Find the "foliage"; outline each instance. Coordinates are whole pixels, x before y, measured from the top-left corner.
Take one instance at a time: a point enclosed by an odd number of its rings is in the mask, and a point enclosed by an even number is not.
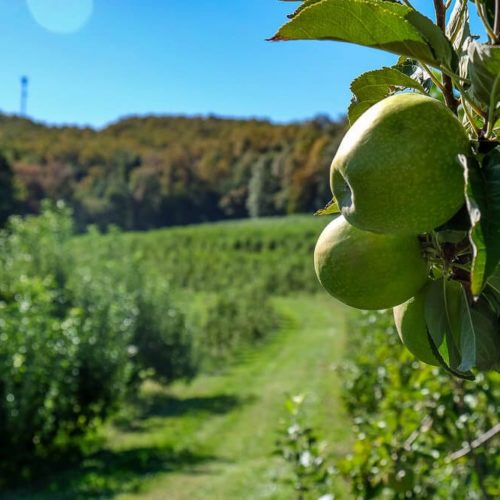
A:
[[[122,235],[116,228],[104,237],[94,226],[85,238],[91,247],[83,248],[73,242],[69,242],[66,249],[73,262],[79,262],[68,275],[68,285],[75,296],[84,298],[94,295],[89,288],[95,285],[105,293],[114,288],[123,288],[131,298],[135,312],[133,335],[130,341],[129,351],[133,355],[134,373],[134,381],[149,375],[166,383],[181,378],[191,378],[196,372],[196,356],[192,338],[195,334],[192,326],[175,297],[176,293],[170,285],[168,274],[158,274],[156,267],[146,268],[141,251],[122,246]]]
[[[330,367],[331,357],[339,357],[345,334],[341,320],[336,335],[332,336],[331,317],[324,309],[331,311],[327,297],[302,296],[275,299],[274,304],[287,320],[270,342],[260,344],[259,349],[245,348],[238,354],[238,365],[223,363],[226,368],[215,375],[202,373],[189,383],[176,383],[168,387],[148,380],[130,402],[113,419],[113,425],[105,426],[101,434],[107,440],[100,450],[90,453],[83,459],[56,469],[53,465],[39,481],[27,481],[11,492],[2,489],[2,500],[34,499],[39,500],[118,498],[122,496],[179,499],[202,497],[209,499],[262,498],[271,495],[275,500],[290,500],[289,485],[276,483],[276,475],[281,475],[283,468],[280,457],[270,458],[276,437],[274,424],[284,413],[279,402],[284,393],[294,393],[302,387],[302,380],[308,380],[307,390],[326,397],[316,400],[311,413],[316,417],[314,423],[322,428],[331,429],[331,414],[341,413],[336,420],[336,447],[346,447],[349,437],[344,431],[347,421],[340,410],[341,402],[337,391],[331,392],[335,376]],[[346,489],[337,484],[336,498],[347,498]],[[332,411],[316,413],[315,408],[324,408],[326,400]],[[339,316],[344,317],[339,306]]]
[[[218,226],[212,224],[144,233],[122,233],[116,230],[104,236],[94,229],[89,234],[75,238],[68,247],[70,252],[79,263],[79,269],[73,276],[75,283],[86,281],[81,276],[90,270],[95,275],[114,275],[114,281],[127,283],[126,287],[135,298],[139,310],[133,346],[137,349],[136,364],[151,375],[167,383],[178,378],[193,376],[198,368],[208,369],[222,361],[230,361],[240,348],[263,340],[276,329],[278,318],[270,303],[271,287],[270,278],[264,279],[265,273],[276,260],[275,251],[259,252],[266,244],[267,231],[254,222],[250,222],[246,231],[239,223]],[[257,262],[263,267],[256,278],[255,252],[259,253]],[[303,222],[303,230],[308,231],[315,225]],[[293,228],[293,223],[284,221],[282,225],[286,229]],[[245,246],[240,248],[238,243],[240,236],[244,236]],[[202,298],[193,299],[193,292],[201,292]],[[238,252],[231,252],[234,243],[238,248]],[[307,259],[307,254],[301,253],[301,259]],[[269,224],[261,223],[266,229],[270,228]]]
[[[18,474],[17,467],[47,453],[56,446],[63,446],[73,437],[87,432],[98,419],[102,419],[112,411],[125,392],[131,369],[130,359],[127,349],[134,331],[135,311],[130,295],[120,287],[105,288],[103,281],[95,280],[88,284],[85,295],[77,296],[64,284],[65,277],[63,268],[66,257],[63,244],[71,235],[71,221],[68,211],[61,207],[58,212],[47,209],[39,218],[13,219],[0,235],[1,260],[0,267],[0,424],[2,428],[0,468]]]
[[[455,379],[442,370],[417,362],[402,346],[393,325],[390,313],[363,313],[350,322],[346,359],[336,367],[343,384],[344,401],[351,417],[356,438],[351,453],[341,460],[333,461],[331,457],[322,456],[329,475],[340,474],[350,482],[353,495],[357,498],[496,498],[500,493],[497,471],[500,464],[494,438],[498,428],[497,418],[500,402],[500,374],[492,373],[479,375],[474,382]],[[309,487],[312,498],[318,498],[324,491],[324,477],[312,476],[314,481]],[[307,452],[307,444],[302,443],[297,449],[298,454]],[[296,482],[301,479],[302,470],[295,470]],[[308,429],[307,423],[301,424]]]
[[[221,361],[231,359],[243,346],[255,344],[263,340],[271,333],[277,329],[279,317],[270,303],[270,295],[261,282],[257,281],[240,288],[231,290],[225,293],[217,293],[207,300],[205,315],[202,321],[200,329],[204,336],[200,341],[201,354],[207,364],[214,360],[218,365]]]
[[[63,450],[74,445],[101,421],[113,413],[135,382],[145,374],[167,382],[179,378],[191,377],[195,370],[192,346],[184,315],[173,301],[171,290],[158,282],[146,284],[138,266],[132,268],[119,259],[102,259],[103,255],[96,252],[94,261],[79,261],[68,250],[68,243],[73,234],[70,211],[62,204],[55,208],[46,203],[42,215],[11,219],[0,235],[0,423],[2,429],[0,463],[3,478],[18,477],[20,473],[29,475],[31,463],[48,455],[53,458],[56,450]]]
[[[320,494],[322,500],[333,500],[334,496],[331,492],[331,482],[334,471],[328,464],[327,458],[314,430],[304,422],[305,418],[303,409],[304,395],[296,395],[287,397],[285,405],[289,418],[283,422],[283,426],[279,431],[279,436],[276,442],[276,454],[280,455],[289,464],[292,471],[291,477],[288,481],[292,485],[298,500],[317,498]]]
[[[500,312],[498,306],[500,295],[488,284],[500,263],[500,130],[498,126],[500,114],[500,4],[491,0],[475,0],[474,5],[484,28],[485,40],[471,32],[469,17],[470,2],[463,0],[434,0],[435,22],[420,13],[409,0],[304,0],[271,40],[323,40],[342,41],[383,50],[400,56],[395,65],[368,72],[355,79],[351,86],[353,98],[349,111],[351,125],[369,108],[395,93],[410,92],[438,97],[460,121],[470,138],[470,151],[459,155],[457,159],[463,169],[464,204],[462,210],[440,227],[427,229],[420,235],[425,255],[431,266],[430,278],[441,284],[437,294],[436,287],[429,287],[425,302],[425,316],[428,333],[426,341],[442,367],[459,378],[470,379],[474,377],[472,370],[497,370],[500,362]],[[446,299],[451,282],[459,282],[462,294],[458,311],[451,311]],[[415,142],[407,141],[400,146],[410,153],[416,149],[419,138],[415,135]],[[350,195],[342,213],[346,216],[353,211]],[[443,128],[441,140],[452,142]],[[376,182],[364,177],[365,184]],[[461,319],[457,322],[453,320],[455,313]],[[403,119],[403,111],[399,110],[398,118]],[[452,197],[452,187],[448,185],[448,191]]]
[[[302,123],[280,125],[258,120],[233,120],[214,117],[132,117],[121,120],[101,130],[70,127],[51,127],[22,118],[0,115],[0,148],[11,163],[15,183],[19,186],[16,203],[8,204],[9,213],[37,213],[42,199],[63,200],[73,209],[77,227],[80,231],[88,224],[98,224],[101,229],[113,224],[125,229],[144,230],[157,227],[233,218],[313,211],[319,207],[327,192],[320,175],[327,167],[343,133],[344,123],[321,117]]]
[[[126,261],[134,255],[146,275],[168,281],[172,287],[203,292],[221,292],[238,294],[252,283],[258,280],[260,288],[274,295],[285,295],[295,291],[318,291],[320,287],[314,275],[311,256],[315,240],[325,225],[324,219],[307,216],[293,216],[280,218],[264,218],[252,221],[225,222],[197,225],[140,233],[115,233],[96,238],[93,234],[78,237],[70,245],[71,251],[81,263],[88,259],[104,261],[117,258]]]
[[[16,188],[12,169],[5,157],[0,155],[0,226],[4,225],[9,215],[18,209],[16,202]]]
[[[56,208],[47,203],[41,216],[13,217],[0,236],[1,261],[0,270],[0,381],[0,424],[3,428],[1,464],[5,468],[9,456],[13,472],[19,463],[11,459],[12,449],[16,450],[16,460],[26,463],[64,447],[111,414],[135,383],[148,376],[165,383],[181,378],[191,378],[201,364],[207,367],[232,358],[242,347],[261,341],[276,329],[278,318],[270,303],[270,294],[276,277],[255,280],[256,271],[270,272],[291,249],[296,250],[290,266],[280,270],[294,288],[310,281],[308,236],[319,231],[317,220],[297,219],[255,222],[248,226],[237,224],[182,229],[146,234],[123,234],[115,229],[105,236],[92,228],[87,236],[72,239],[73,228],[69,210],[62,204]],[[205,292],[202,319],[197,320],[189,306],[191,292],[187,287]],[[184,299],[173,291],[179,284],[185,287]],[[179,263],[179,246],[189,249]]]
[[[397,498],[447,497],[459,499],[465,490],[468,498],[494,497],[500,493],[496,472],[500,464],[493,441],[488,441],[470,451],[467,447],[496,426],[500,399],[499,374],[479,375],[475,381],[456,380],[441,370],[416,362],[401,346],[389,315],[385,313],[366,313],[351,329],[357,333],[351,337],[349,357],[351,361],[339,370],[345,380],[345,401],[354,421],[357,438],[352,454],[342,465],[342,471],[351,478],[354,494],[367,498],[388,495]],[[456,453],[465,447],[464,454]]]
[[[317,291],[319,286],[314,277],[310,256],[312,242],[325,224],[322,220],[310,217],[295,216],[282,218],[267,218],[258,220],[207,224],[141,233],[122,233],[116,231],[103,235],[93,229],[89,234],[75,238],[68,246],[69,252],[78,262],[80,269],[101,267],[107,271],[94,271],[97,275],[123,273],[130,282],[129,288],[137,295],[148,295],[151,289],[177,291],[186,314],[185,327],[189,330],[183,337],[194,351],[190,354],[205,368],[233,358],[242,347],[260,342],[276,329],[278,318],[270,302],[272,296],[283,295],[298,291]],[[155,293],[159,307],[162,300],[164,307],[156,316],[150,311],[137,319],[144,318],[143,327],[136,329],[144,333],[166,318],[167,302]],[[179,349],[166,359],[158,359],[156,365],[167,369],[170,362],[176,360],[187,366],[183,361],[188,351]],[[158,352],[154,341],[147,350],[153,357]],[[144,353],[146,349],[139,349],[138,356]],[[187,344],[178,342],[178,349]],[[142,345],[142,341],[135,341],[134,345]]]

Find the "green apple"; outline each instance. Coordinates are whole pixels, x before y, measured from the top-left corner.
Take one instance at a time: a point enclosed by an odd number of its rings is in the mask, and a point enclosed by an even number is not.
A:
[[[405,347],[419,360],[430,365],[439,366],[439,363],[432,352],[427,335],[427,329],[425,317],[425,296],[427,287],[423,287],[425,288],[405,303],[395,307],[393,310],[395,324],[400,338]]]
[[[409,351],[419,360],[430,365],[438,366],[439,364],[431,349],[428,338],[425,314],[426,301],[426,297],[429,287],[433,282],[429,282],[427,286],[423,287],[417,294],[405,303],[395,307],[393,310],[394,319],[397,330],[402,342]],[[461,287],[459,283],[454,281],[448,281],[446,287],[446,294],[448,310],[450,315],[451,329],[455,338],[455,343],[459,344],[460,321],[461,315]]]
[[[464,172],[457,159],[458,154],[467,154],[471,148],[465,131],[456,117],[438,100],[415,93],[404,93],[389,97],[375,104],[358,119],[344,137],[331,166],[331,188],[345,218],[352,224],[361,229],[382,233],[417,234],[430,231],[449,220],[460,208],[464,202]]]
[[[416,236],[379,234],[361,230],[348,223],[343,216],[339,216],[324,229],[317,242],[314,254],[314,262],[316,273],[323,287],[334,297],[346,304],[357,308],[374,310],[390,308],[407,300],[418,292],[426,282],[428,274],[428,266],[421,253],[420,245]]]

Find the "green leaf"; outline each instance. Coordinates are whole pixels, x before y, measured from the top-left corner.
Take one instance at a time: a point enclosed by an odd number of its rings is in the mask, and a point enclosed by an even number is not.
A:
[[[500,318],[500,294],[495,291],[488,283],[481,296],[489,305],[489,306],[495,313]]]
[[[422,93],[426,92],[420,83],[401,71],[397,67],[387,67],[362,74],[351,83],[351,90],[354,95],[354,97],[348,111],[349,121],[351,125],[368,109],[373,105],[399,90],[410,88],[416,89]]]
[[[446,34],[456,51],[460,51],[470,36],[469,15],[467,0],[457,0],[451,13],[446,29]]]
[[[468,77],[468,49],[474,38],[471,36],[470,29],[468,4],[467,0],[457,0],[454,5],[446,30],[446,34],[457,54],[458,60],[458,74],[465,79]]]
[[[411,59],[407,59],[403,57],[398,61],[398,64],[394,67],[419,83],[424,89],[426,93],[429,93],[433,85],[431,77],[429,73],[425,70],[422,67],[417,61]]]
[[[496,46],[472,42],[468,47],[469,73],[471,84],[470,91],[474,99],[486,109],[492,104],[495,108],[495,117],[500,111],[499,105],[500,103],[500,46]]]
[[[500,267],[497,267],[496,271],[488,278],[488,283],[500,296]]]
[[[441,366],[448,372],[453,375],[459,378],[472,381],[476,378],[474,376],[471,372],[463,373],[458,371],[450,367],[446,362],[436,346],[432,337],[427,330],[427,335],[431,350]]]
[[[316,211],[314,215],[317,216],[322,216],[339,214],[340,213],[340,209],[334,197],[325,207]]]
[[[460,304],[462,293],[462,286],[455,281],[449,281],[442,278],[435,281],[429,286],[425,300],[425,320],[430,333],[436,345],[443,347],[443,352],[448,358],[450,365],[454,367],[458,366],[460,362],[459,342],[460,336],[460,323],[456,321],[460,314]],[[445,343],[442,342],[446,339]]]
[[[500,367],[500,322],[495,309],[491,308],[487,300],[481,299],[471,309],[472,320],[475,328],[476,336],[476,365],[479,370],[490,370]]]
[[[425,316],[429,340],[431,349],[442,367],[454,375],[463,378],[470,379],[474,376],[468,370],[461,370],[459,367],[462,361],[461,350],[461,313],[463,288],[459,283],[445,280],[441,278],[430,284],[427,290],[425,308]]]
[[[473,248],[473,259],[471,273],[471,290],[475,298],[479,296],[489,276],[493,274],[500,260],[500,146],[484,157],[482,167],[473,159],[460,155],[460,160],[465,169],[466,189],[466,201],[471,223],[470,238]]]
[[[301,0],[302,2],[301,6],[292,14],[288,16],[290,19],[298,15],[303,9],[308,7],[313,4],[316,3],[323,1],[324,0],[311,0],[305,1]],[[295,1],[293,0],[284,0],[287,1]]]
[[[500,265],[493,275],[489,277],[485,287],[480,297],[483,298],[489,303],[491,309],[495,311],[496,315],[500,318]]]
[[[438,66],[441,65],[451,69],[457,62],[456,55],[448,39],[439,27],[431,20],[416,10],[410,8],[410,12],[407,14],[406,18],[423,36],[433,52],[435,59],[435,63],[429,60],[429,64]]]
[[[472,317],[472,313],[466,294],[465,290],[462,290],[460,332],[460,349],[461,361],[458,370],[464,372],[468,371],[476,365],[476,339],[477,335],[476,330],[476,325]]]
[[[450,43],[442,32],[432,21],[413,9],[398,3],[369,0],[306,0],[292,16],[290,22],[284,25],[271,40],[275,41],[286,40],[337,40],[380,49],[419,60],[431,65],[451,67],[453,60],[453,50]]]
[[[425,317],[428,330],[436,346],[440,347],[443,342],[448,326],[448,319],[446,314],[443,290],[443,280],[441,279],[430,284],[426,295],[425,312]]]

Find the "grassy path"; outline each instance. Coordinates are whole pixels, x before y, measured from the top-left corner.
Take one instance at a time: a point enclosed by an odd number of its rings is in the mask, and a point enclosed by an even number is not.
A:
[[[272,456],[276,432],[285,413],[284,406],[285,394],[305,393],[310,421],[330,443],[335,443],[335,452],[345,452],[348,446],[350,427],[339,403],[339,384],[332,365],[341,356],[344,341],[346,310],[325,297],[304,296],[277,300],[276,304],[287,318],[281,332],[262,348],[243,353],[241,361],[219,375],[198,377],[191,385],[176,384],[167,390],[154,386],[147,386],[141,395],[136,412],[125,415],[107,433],[108,448],[86,463],[78,473],[65,478],[48,498],[60,497],[55,492],[65,491],[69,498],[97,498],[190,500],[199,499],[289,499],[293,497],[290,487],[275,481],[287,472],[281,458]],[[340,498],[347,497],[338,484]],[[30,498],[46,498],[40,494]]]
[[[282,416],[285,393],[305,393],[316,424],[336,443],[347,443],[349,426],[342,417],[338,400],[338,384],[330,365],[342,352],[345,312],[341,307],[332,308],[332,301],[306,297],[298,299],[281,299],[278,304],[289,320],[281,335],[271,344],[247,357],[241,364],[222,376],[201,378],[189,387],[175,386],[172,392],[180,398],[217,398],[228,405],[225,412],[222,404],[209,418],[197,419],[196,425],[184,433],[182,421],[177,429],[181,447],[194,449],[215,458],[202,464],[159,477],[151,482],[141,498],[156,499],[167,498],[171,499],[290,498],[290,491],[276,483],[275,476],[280,474],[281,461],[271,457],[279,421]],[[177,434],[174,428],[178,422],[166,420],[151,439],[151,445],[165,432],[171,436]],[[124,446],[131,446],[135,438],[129,435],[123,438]],[[134,494],[122,498],[135,498]]]

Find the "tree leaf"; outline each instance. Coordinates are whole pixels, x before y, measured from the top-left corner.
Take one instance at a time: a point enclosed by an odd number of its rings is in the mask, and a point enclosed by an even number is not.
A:
[[[461,361],[458,370],[464,372],[465,372],[476,366],[476,329],[477,327],[472,317],[472,313],[466,294],[465,290],[462,290],[460,332],[460,349]]]
[[[460,160],[465,169],[466,191],[466,201],[471,223],[470,238],[473,248],[473,259],[471,273],[471,290],[475,298],[479,296],[489,276],[493,274],[500,260],[500,148],[499,146],[485,156],[481,167],[474,159],[460,155]]]
[[[456,321],[460,314],[460,303],[462,290],[462,286],[456,281],[448,281],[442,278],[435,281],[429,285],[425,299],[425,319],[427,326],[436,346],[441,347],[443,353],[448,359],[449,365],[455,368],[460,364],[460,353],[458,348],[460,336],[460,324]]]
[[[448,38],[457,52],[461,50],[471,34],[470,31],[468,5],[467,0],[457,0],[451,13],[446,29],[446,34]]]
[[[500,265],[496,270],[488,279],[488,283],[500,296]]]
[[[429,93],[433,85],[432,80],[430,75],[427,71],[423,69],[421,65],[415,60],[403,58],[400,59],[395,67],[400,71],[419,83],[424,89],[426,93]]]
[[[420,83],[401,71],[397,67],[387,67],[362,74],[351,83],[351,90],[354,96],[348,111],[349,121],[351,125],[368,109],[373,105],[399,90],[410,88],[420,91],[422,93],[426,92]]]
[[[324,0],[301,0],[302,2],[301,6],[292,14],[291,13],[288,17],[291,19],[297,16],[303,9],[308,7],[315,3],[317,3],[322,1]],[[292,0],[284,0],[287,1],[294,1]]]
[[[438,361],[441,367],[443,367],[446,371],[455,376],[462,379],[469,380],[473,381],[475,379],[474,375],[470,372],[464,373],[455,370],[448,365],[439,351],[439,350],[435,344],[433,339],[428,330],[427,333],[428,339],[432,352]]]
[[[465,79],[468,77],[468,49],[474,38],[471,36],[470,29],[468,4],[467,0],[456,0],[446,29],[446,34],[457,54],[458,60],[458,74]]]
[[[489,303],[491,309],[495,311],[496,315],[500,318],[500,265],[493,274],[489,277],[485,287],[480,297],[483,298]]]
[[[334,197],[325,207],[316,211],[314,215],[317,216],[322,216],[339,214],[340,213],[340,209]]]
[[[292,16],[290,22],[284,25],[271,40],[275,41],[286,40],[337,40],[377,48],[419,60],[431,65],[451,67],[453,60],[453,50],[450,43],[442,32],[432,21],[413,9],[399,3],[370,0],[306,0]]]
[[[475,378],[468,370],[460,370],[462,360],[461,351],[461,316],[463,288],[459,283],[445,280],[441,278],[430,284],[427,289],[425,309],[425,317],[431,349],[443,368],[456,376],[467,379]]]
[[[496,108],[495,117],[500,111],[499,105],[500,103],[500,46],[494,46],[475,42],[470,43],[468,50],[469,68],[469,75],[471,82],[470,92],[475,100],[485,108],[493,104]]]
[[[481,298],[478,303],[473,305],[471,310],[472,318],[476,334],[476,365],[479,370],[490,370],[500,367],[500,322],[495,309],[491,308],[487,300]]]
[[[445,305],[443,291],[443,280],[441,279],[430,284],[426,295],[425,312],[425,317],[428,330],[434,342],[437,347],[441,346],[445,337],[448,322],[445,309]]]
[[[454,69],[457,63],[457,58],[452,46],[448,39],[439,27],[435,23],[415,9],[411,9],[406,17],[406,18],[423,36],[429,45],[436,59],[437,65],[447,66],[445,67]],[[431,61],[430,65],[434,65]]]

